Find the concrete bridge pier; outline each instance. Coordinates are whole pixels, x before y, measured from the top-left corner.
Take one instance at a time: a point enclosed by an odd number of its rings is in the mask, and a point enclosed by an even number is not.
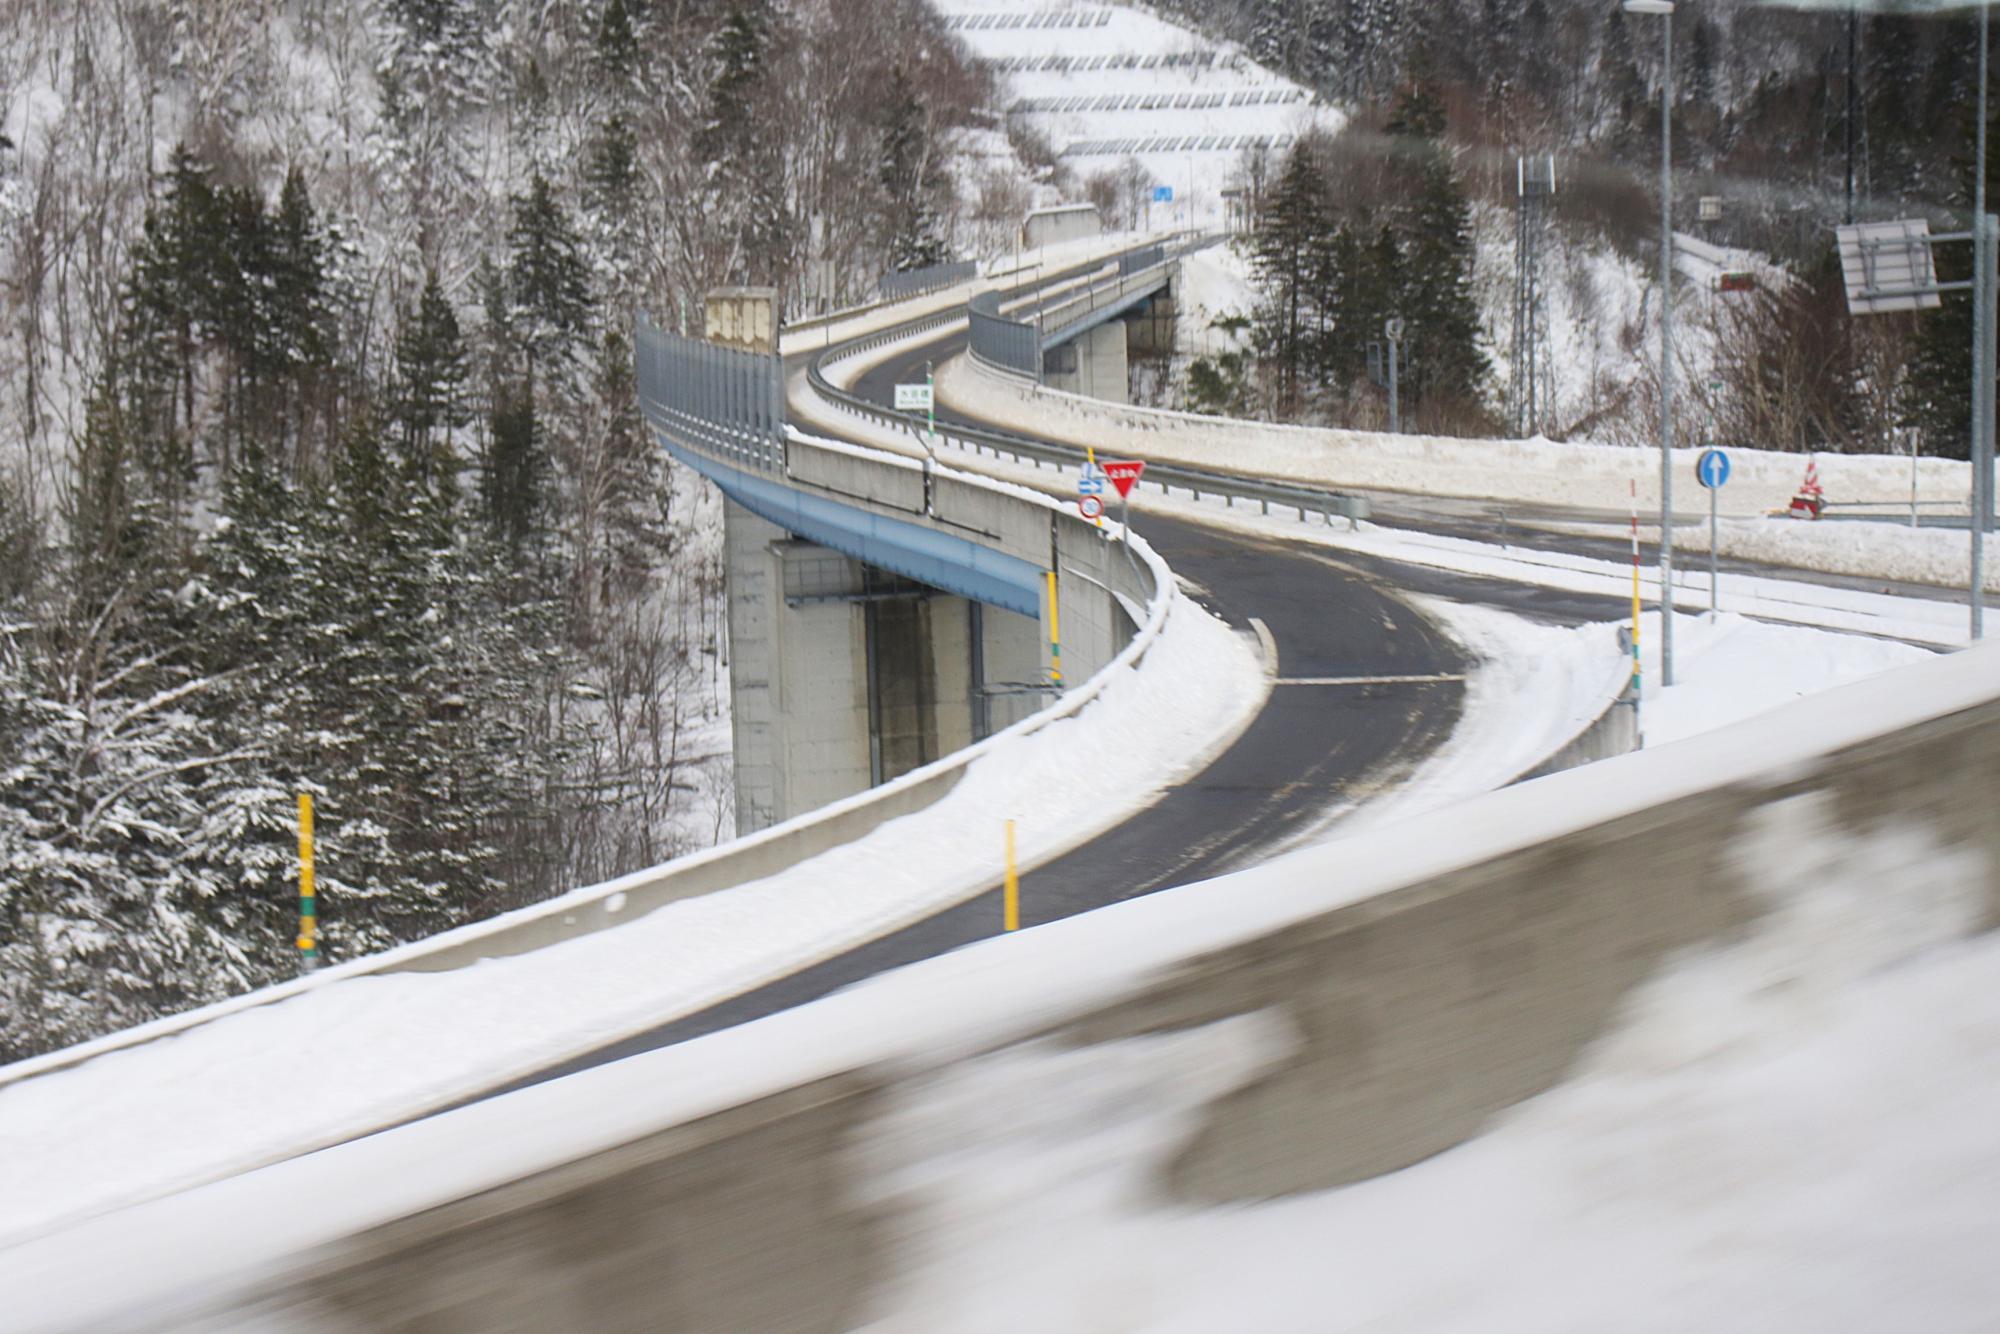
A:
[[[1163,361],[1173,350],[1175,308],[1170,288],[1161,290],[1125,314],[1091,328],[1043,353],[1042,382],[1050,388],[1119,403],[1131,403],[1131,369],[1134,362],[1143,359]]]
[[[724,502],[738,832],[752,832],[902,775],[1026,717],[1046,698],[1033,687],[1046,679],[1046,636],[1036,620],[935,589],[799,538],[733,502]]]

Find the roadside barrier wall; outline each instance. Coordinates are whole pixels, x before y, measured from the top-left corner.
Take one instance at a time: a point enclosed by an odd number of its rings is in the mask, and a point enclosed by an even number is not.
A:
[[[1304,850],[1254,869],[950,954],[799,1009],[92,1223],[72,1235],[0,1257],[0,1283],[32,1328],[190,1327],[227,1310],[307,1322],[312,1329],[849,1329],[868,1318],[914,1222],[874,1182],[910,1130],[897,1111],[977,1063],[1058,1053],[1064,1062],[1131,1060],[1136,1039],[1211,1035],[1210,1061],[1241,1060],[1247,1071],[1201,1103],[1149,1187],[1185,1205],[1247,1200],[1350,1183],[1407,1166],[1476,1135],[1497,1113],[1561,1080],[1644,982],[1687,953],[1736,941],[1824,878],[1862,877],[1877,907],[1920,906],[1943,885],[1972,899],[1966,931],[2000,923],[2000,830],[1984,796],[2000,784],[2000,645],[1928,661],[1805,700],[1731,729],[1504,789],[1419,818]],[[978,1144],[1004,1110],[977,1099],[930,1106],[924,1144]],[[1096,1098],[1062,1119],[1077,1144],[1153,1116],[1143,1100]],[[107,1253],[134,1282],[110,1293],[97,1270]],[[578,1100],[609,1110],[577,1123]]]

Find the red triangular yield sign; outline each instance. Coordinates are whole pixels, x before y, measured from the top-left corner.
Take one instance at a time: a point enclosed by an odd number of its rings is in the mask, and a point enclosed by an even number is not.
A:
[[[1102,461],[1100,467],[1116,488],[1121,498],[1128,497],[1132,488],[1138,481],[1146,466],[1144,461],[1136,460],[1125,461]]]

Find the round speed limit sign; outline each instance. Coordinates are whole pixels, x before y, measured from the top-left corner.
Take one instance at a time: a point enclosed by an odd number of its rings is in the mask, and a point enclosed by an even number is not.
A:
[[[1083,518],[1090,520],[1097,520],[1104,513],[1104,504],[1100,496],[1094,495],[1084,495],[1079,498],[1077,502],[1079,510]]]

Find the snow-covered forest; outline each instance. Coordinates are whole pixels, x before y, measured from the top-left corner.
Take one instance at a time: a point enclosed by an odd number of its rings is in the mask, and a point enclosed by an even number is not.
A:
[[[941,257],[958,218],[943,147],[985,92],[917,0],[63,0],[0,4],[0,795],[0,1062],[275,980],[297,971],[294,797],[316,793],[322,952],[338,961],[706,845],[731,833],[718,502],[649,443],[635,409],[629,333],[636,310],[685,325],[709,287],[736,280],[779,284],[793,309],[865,294],[882,271]]]
[[[1558,437],[1641,443],[1658,423],[1659,112],[1664,64],[1659,20],[1591,0],[1295,0],[1166,0],[1156,6],[1334,101],[1349,113],[1337,134],[1306,136],[1294,151],[1305,164],[1267,163],[1243,181],[1256,195],[1288,206],[1259,208],[1257,353],[1196,366],[1190,402],[1363,427],[1382,423],[1382,393],[1361,379],[1361,359],[1390,303],[1435,326],[1439,288],[1469,289],[1479,320],[1417,341],[1416,426],[1460,435],[1507,429],[1517,160],[1524,154],[1555,159],[1561,184],[1544,208],[1542,360],[1555,367],[1540,428]],[[1681,437],[1804,451],[1903,450],[1965,458],[1969,409],[1969,304],[1954,300],[1935,313],[1855,320],[1846,315],[1832,228],[1846,218],[1927,217],[1941,230],[1963,230],[1971,193],[1977,40],[1971,10],[1935,15],[1784,6],[1741,0],[1683,0],[1673,18],[1676,53],[1672,90],[1676,230],[1771,266],[1755,291],[1720,297],[1683,282],[1676,418]],[[1448,220],[1441,188],[1412,163],[1434,163],[1441,144],[1466,215]],[[1420,246],[1447,246],[1457,262],[1417,274],[1411,259]],[[1970,260],[1963,245],[1937,251],[1941,277],[1966,277]],[[1312,226],[1301,226],[1297,192],[1310,187]],[[1697,219],[1700,196],[1719,201],[1719,218]]]

